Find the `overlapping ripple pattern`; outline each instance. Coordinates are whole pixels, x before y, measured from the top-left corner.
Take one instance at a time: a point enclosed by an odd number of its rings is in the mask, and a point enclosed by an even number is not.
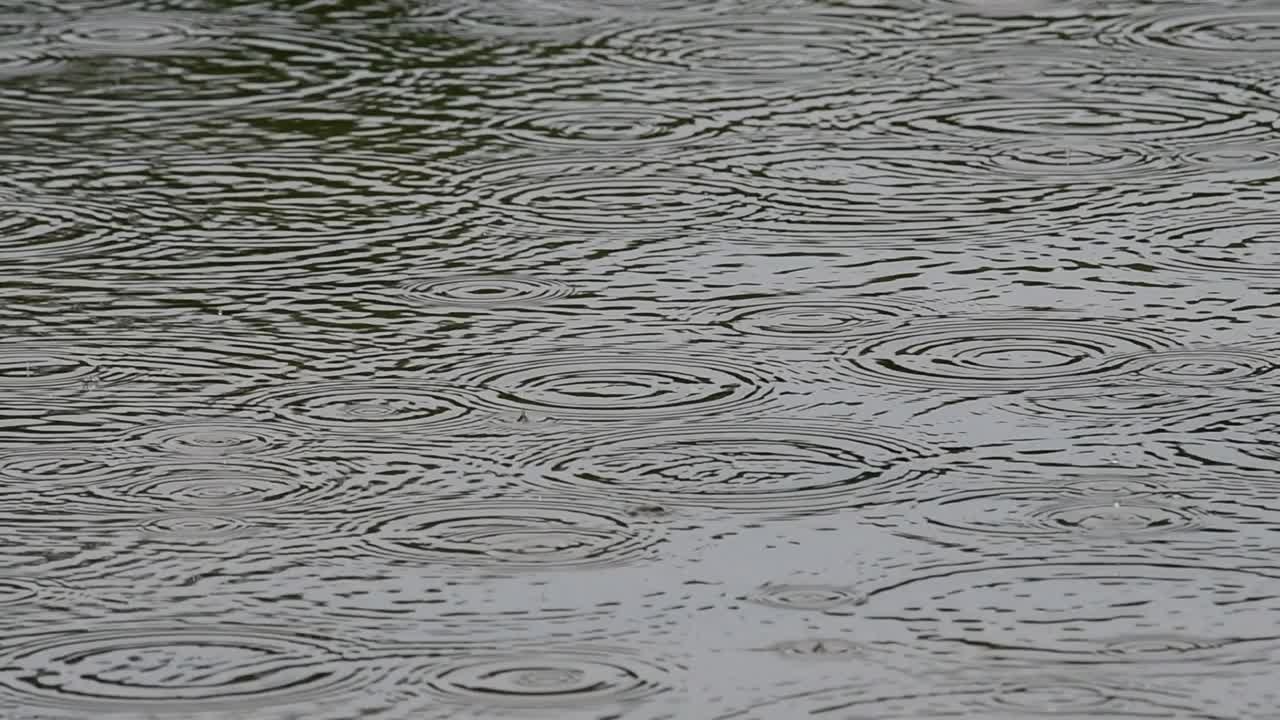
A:
[[[1280,659],[1280,108],[1280,10],[1265,0],[1188,3],[1109,0],[652,0],[33,0],[0,8],[0,713],[5,720],[532,720],[1136,718],[1274,720]]]

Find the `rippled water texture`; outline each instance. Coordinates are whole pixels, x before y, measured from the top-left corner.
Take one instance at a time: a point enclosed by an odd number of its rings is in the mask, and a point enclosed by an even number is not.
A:
[[[767,720],[1090,719],[1274,720],[1280,643],[1280,8],[1263,0],[779,0],[34,0],[0,7],[0,711],[3,720]]]

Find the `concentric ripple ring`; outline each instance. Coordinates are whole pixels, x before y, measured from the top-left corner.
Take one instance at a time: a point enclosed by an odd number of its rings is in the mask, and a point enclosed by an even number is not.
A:
[[[663,537],[645,521],[628,518],[605,507],[576,500],[571,502],[540,496],[535,499],[493,499],[482,503],[437,501],[416,506],[372,508],[350,524],[349,532],[370,556],[417,563],[428,562],[463,567],[478,567],[493,571],[559,569],[611,565],[642,557]]]
[[[284,386],[258,392],[246,397],[245,402],[271,410],[283,421],[318,431],[345,431],[361,433],[397,433],[412,430],[446,430],[466,425],[478,419],[473,393],[450,385],[409,380],[399,381],[377,381],[326,382]]]
[[[463,386],[487,389],[497,396],[491,401],[502,410],[533,413],[563,419],[604,420],[625,420],[700,412],[743,412],[764,405],[776,393],[777,380],[743,360],[712,354],[695,354],[683,351],[626,350],[614,347],[595,352],[561,351],[524,355],[506,355],[472,361],[461,361],[445,370]]]
[[[923,480],[924,473],[910,464],[937,454],[931,446],[847,424],[798,420],[793,423],[778,422],[700,423],[683,426],[660,426],[584,436],[560,443],[549,443],[532,452],[517,452],[516,458],[526,469],[527,482],[536,487],[614,497],[678,506],[685,505],[749,512],[815,511],[857,505],[890,488],[901,488]]]
[[[671,690],[671,683],[666,670],[643,660],[622,653],[595,648],[568,651],[551,649],[545,652],[463,658],[445,664],[429,672],[423,680],[428,688],[445,700],[473,704],[528,708],[564,707],[598,703],[613,703],[642,700]]]
[[[913,320],[901,324],[896,328],[853,345],[841,357],[840,368],[857,380],[879,384],[950,390],[1035,390],[1096,382],[1101,378],[1124,373],[1128,367],[1121,355],[1169,348],[1175,344],[1163,334],[1128,323],[1098,319],[1045,317],[1038,319],[1014,316],[995,316]]]
[[[331,641],[260,628],[178,626],[169,628],[143,626],[110,630],[56,633],[24,638],[11,638],[0,658],[0,693],[22,705],[94,712],[112,711],[180,713],[194,711],[229,711],[264,705],[317,700],[355,691],[374,680],[358,664],[347,661]]]

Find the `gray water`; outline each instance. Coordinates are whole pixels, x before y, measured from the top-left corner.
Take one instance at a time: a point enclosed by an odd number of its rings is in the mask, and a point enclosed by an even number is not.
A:
[[[4,4],[0,32],[0,716],[6,720],[170,719],[922,720],[928,718],[1274,718],[1280,697],[1280,323],[1280,4],[1260,2],[580,0],[40,2]]]

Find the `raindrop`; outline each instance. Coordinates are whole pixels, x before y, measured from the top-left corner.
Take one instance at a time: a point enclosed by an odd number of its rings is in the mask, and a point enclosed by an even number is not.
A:
[[[769,646],[765,649],[789,658],[843,659],[852,658],[861,658],[865,653],[865,649],[856,643],[848,640],[837,638],[795,640],[779,642]]]

